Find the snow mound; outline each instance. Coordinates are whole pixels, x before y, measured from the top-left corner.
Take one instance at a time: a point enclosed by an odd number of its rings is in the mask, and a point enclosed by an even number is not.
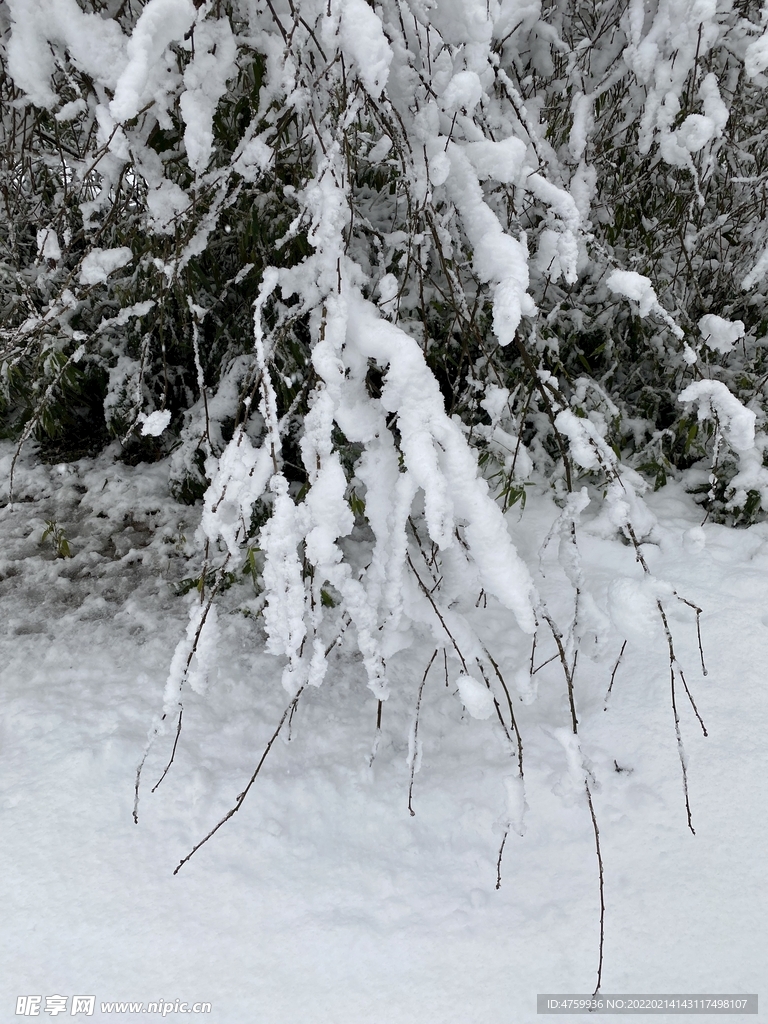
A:
[[[458,678],[459,695],[464,706],[473,718],[483,720],[488,719],[494,712],[494,702],[492,692],[472,676],[462,673]]]

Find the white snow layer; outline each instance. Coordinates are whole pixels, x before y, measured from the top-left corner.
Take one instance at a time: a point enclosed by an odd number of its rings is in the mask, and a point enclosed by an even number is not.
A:
[[[159,436],[166,430],[170,423],[171,419],[171,414],[170,410],[158,410],[148,415],[143,413],[139,415],[139,421],[142,425],[141,432],[143,436]]]
[[[205,170],[209,161],[213,145],[212,121],[220,99],[226,90],[228,81],[236,72],[236,44],[228,19],[223,18],[216,20],[204,20],[195,29],[195,56],[184,71],[184,90],[180,100],[180,108],[185,124],[184,140],[190,166],[198,174]]]
[[[95,77],[101,84],[113,88],[126,62],[126,41],[117,22],[94,13],[84,13],[75,0],[7,0],[14,29],[7,43],[9,72],[15,83],[38,106],[51,109],[59,102],[59,97],[50,87],[56,64],[56,43],[65,48],[74,64]]]
[[[722,382],[713,380],[701,380],[688,385],[681,393],[678,400],[683,403],[689,403],[697,406],[697,415],[700,422],[709,419],[715,419],[721,428],[726,439],[736,451],[746,451],[754,447],[756,414],[741,403]]]
[[[714,350],[722,354],[730,352],[737,341],[745,335],[745,326],[742,320],[730,321],[713,314],[705,314],[698,322],[698,326],[706,344]]]
[[[501,511],[489,493],[487,483],[479,476],[477,462],[458,426],[446,414],[437,382],[425,362],[421,349],[413,339],[394,325],[382,319],[375,306],[357,293],[348,300],[348,332],[350,340],[363,354],[388,367],[381,403],[388,412],[396,412],[406,467],[415,484],[424,491],[426,520],[431,538],[443,549],[456,543],[454,532],[459,523],[463,524],[465,537],[485,589],[513,612],[521,629],[532,634],[535,628],[533,609],[535,598],[533,584],[528,570],[514,547]]]
[[[461,705],[436,665],[424,691],[419,728],[424,757],[408,814],[405,756],[419,680],[435,646],[425,638],[387,660],[394,681],[375,761],[369,764],[376,709],[356,652],[345,644],[333,654],[330,685],[302,695],[287,744],[277,739],[240,811],[173,877],[174,866],[231,809],[246,785],[287,704],[278,666],[264,651],[260,627],[239,611],[253,599],[250,581],[234,583],[219,603],[218,680],[203,697],[185,685],[183,725],[171,770],[152,794],[173,750],[180,692],[172,689],[166,729],[158,734],[144,767],[138,826],[131,817],[136,769],[176,643],[184,668],[200,600],[175,597],[166,583],[199,572],[174,543],[193,511],[169,501],[163,464],[115,465],[103,457],[60,466],[34,465],[23,451],[16,464],[20,503],[0,507],[3,543],[0,571],[0,709],[3,731],[0,789],[4,819],[0,872],[4,882],[0,1001],[11,1020],[19,994],[95,994],[94,1021],[121,1017],[99,1011],[101,1000],[211,1000],[217,1024],[328,1022],[343,1024],[534,1024],[537,991],[592,992],[595,980],[600,909],[594,834],[584,793],[584,759],[568,735],[556,740],[548,727],[567,725],[567,696],[558,660],[536,673],[542,699],[529,707],[512,695],[524,745],[525,793],[497,719],[461,721]],[[757,992],[765,976],[764,851],[768,834],[763,769],[768,700],[764,679],[765,601],[768,555],[764,523],[738,531],[707,521],[680,483],[671,483],[647,498],[660,522],[653,569],[704,609],[700,624],[710,676],[701,677],[693,613],[668,601],[676,653],[711,736],[703,738],[680,686],[678,703],[696,836],[686,826],[664,638],[626,647],[605,712],[604,697],[622,642],[616,632],[598,661],[578,658],[575,685],[582,754],[589,758],[605,876],[605,992]],[[609,581],[640,576],[632,547],[582,532],[584,570],[605,608]],[[509,682],[527,662],[531,639],[509,630],[509,615],[491,616],[479,608],[486,643]],[[518,528],[520,550],[532,562],[559,511],[552,499],[532,492]],[[568,621],[574,600],[551,545],[547,595]],[[39,537],[51,518],[66,530],[73,558],[57,560]],[[15,444],[0,442],[0,479],[6,480]],[[537,653],[545,661],[556,649],[541,633]],[[496,888],[498,854],[507,823],[500,889]],[[574,801],[559,799],[570,780]]]
[[[149,102],[156,101],[161,109],[165,109],[165,99],[170,89],[175,61],[164,56],[169,45],[182,39],[195,20],[196,12],[192,0],[150,0],[140,14],[126,48],[128,62],[117,81],[114,96],[109,109],[113,118],[119,122],[131,119]]]
[[[473,677],[462,672],[457,679],[460,700],[472,718],[483,720],[487,719],[493,714],[495,705],[492,693],[485,684],[481,683]]]
[[[680,339],[684,337],[684,332],[660,303],[650,280],[645,276],[633,271],[614,270],[606,280],[607,287],[613,292],[629,299],[637,304],[639,316],[646,317],[654,313],[666,322],[673,334]]]
[[[381,19],[364,0],[344,0],[341,11],[340,40],[343,51],[350,56],[366,89],[375,99],[379,98],[386,85],[393,55],[385,36]]]
[[[86,285],[92,285],[106,282],[110,274],[116,270],[130,263],[133,258],[132,250],[126,246],[117,248],[109,249],[95,248],[89,251],[82,261],[79,278],[80,283]]]

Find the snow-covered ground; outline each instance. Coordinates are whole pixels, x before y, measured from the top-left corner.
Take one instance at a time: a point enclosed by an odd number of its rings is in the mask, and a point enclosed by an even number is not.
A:
[[[145,765],[137,826],[132,819],[135,775],[195,593],[178,597],[168,584],[192,573],[185,554],[198,512],[168,502],[164,466],[114,466],[108,458],[58,467],[16,466],[16,504],[0,509],[0,583],[2,702],[2,969],[0,1021],[12,1021],[18,995],[96,995],[94,1019],[158,1020],[159,1014],[101,1012],[106,1001],[211,1001],[211,1014],[168,1016],[226,1024],[525,1024],[536,1020],[536,993],[591,993],[595,985],[599,934],[599,885],[593,828],[583,790],[573,783],[556,729],[569,723],[565,684],[557,659],[537,673],[538,700],[515,706],[525,749],[525,835],[509,832],[498,888],[496,866],[515,763],[497,720],[469,717],[438,656],[424,687],[419,726],[423,757],[408,812],[408,743],[419,685],[434,648],[418,645],[391,660],[392,696],[383,707],[381,743],[370,766],[377,712],[358,657],[341,648],[322,687],[302,694],[288,734],[279,737],[241,810],[174,876],[174,867],[235,803],[287,705],[277,661],[263,654],[261,631],[243,611],[254,596],[250,581],[235,584],[221,599],[219,669],[205,696],[185,691],[183,726],[173,766],[157,792],[151,792],[170,755],[175,729],[157,737]],[[708,675],[702,676],[692,610],[672,600],[668,607],[678,656],[709,734],[705,739],[684,694],[678,696],[695,836],[687,828],[664,637],[637,618],[614,681],[607,711],[603,702],[621,641],[612,639],[594,660],[580,656],[575,679],[582,749],[592,766],[594,800],[606,873],[604,993],[768,993],[765,893],[768,594],[768,525],[737,531],[706,523],[680,484],[647,498],[661,525],[643,552],[653,573],[703,609],[701,624]],[[632,548],[590,533],[587,515],[578,543],[598,607],[606,612],[609,583],[641,578]],[[507,516],[520,552],[531,566],[558,510],[547,496],[532,494],[522,517],[516,508]],[[527,642],[504,615],[489,608],[484,621],[488,646],[510,679],[528,656]],[[565,625],[572,594],[550,544],[536,581]],[[52,519],[64,530],[74,557],[58,560],[43,532]],[[613,587],[613,618],[621,619],[623,590]],[[12,449],[3,447],[0,471],[7,481]],[[542,636],[536,663],[555,652]]]

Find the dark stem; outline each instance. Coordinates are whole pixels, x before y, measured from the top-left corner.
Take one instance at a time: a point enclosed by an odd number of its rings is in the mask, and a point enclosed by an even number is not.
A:
[[[410,767],[410,778],[408,796],[408,808],[411,816],[416,816],[412,806],[412,799],[416,767],[416,763],[418,756],[418,738],[419,718],[423,692],[429,671],[438,653],[438,648],[436,648],[425,669],[418,693],[414,725],[413,740],[413,749]]]
[[[499,890],[501,886],[501,866],[503,853],[509,831],[508,827],[504,834],[499,851],[497,862],[497,879],[495,889]]]
[[[604,950],[605,899],[604,888],[604,870],[600,844],[599,830],[591,793],[587,779],[585,782],[585,786],[590,813],[592,821],[595,839],[595,846],[599,869],[600,915],[600,926],[599,957],[596,986],[593,995],[593,999],[598,995],[601,985]]]
[[[295,708],[304,689],[303,684],[292,700],[285,709],[277,726],[268,742],[256,767],[244,790],[238,796],[235,804],[204,838],[194,846],[192,850],[181,860],[173,872],[175,876],[189,859],[239,810],[245,800],[286,720]]]
[[[174,760],[178,744],[182,726],[183,706],[180,702],[179,707],[180,708],[175,739],[170,758],[161,776],[158,781],[152,789],[150,793],[154,793],[164,779]],[[136,795],[138,796],[138,791]]]
[[[616,674],[627,644],[627,640],[624,640],[620,651],[611,674],[610,683],[604,701],[604,710],[607,710],[607,702],[612,690]]]

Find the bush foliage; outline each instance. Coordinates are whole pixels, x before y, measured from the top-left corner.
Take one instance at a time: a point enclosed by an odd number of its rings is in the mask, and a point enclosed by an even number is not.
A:
[[[94,453],[114,439],[130,462],[168,458],[171,490],[181,502],[204,500],[201,539],[229,559],[246,550],[265,593],[265,620],[273,649],[311,677],[325,643],[323,615],[354,622],[375,691],[407,603],[402,578],[415,545],[445,552],[459,546],[478,578],[529,630],[538,602],[510,544],[499,565],[518,582],[493,581],[495,511],[523,501],[530,482],[548,480],[562,501],[586,484],[616,530],[637,541],[643,479],[656,487],[687,468],[709,515],[747,523],[768,509],[765,416],[768,257],[765,10],[748,0],[381,0],[4,0],[0,4],[0,310],[0,424],[5,437],[38,441],[41,456],[56,461]],[[367,565],[355,565],[348,536],[368,545]]]

